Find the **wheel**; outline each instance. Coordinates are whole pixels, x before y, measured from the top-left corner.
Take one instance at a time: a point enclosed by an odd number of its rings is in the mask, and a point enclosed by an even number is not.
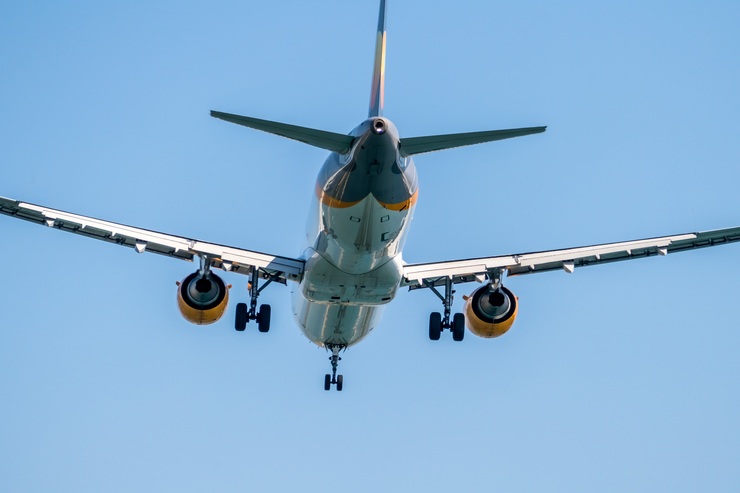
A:
[[[240,303],[236,306],[235,329],[238,331],[244,331],[246,327],[248,320],[248,314],[247,305],[244,303]]]
[[[337,391],[342,391],[343,385],[343,375],[339,375],[338,377],[337,375]]]
[[[261,305],[259,314],[258,319],[258,331],[265,333],[269,331],[270,327],[271,309],[270,305],[264,304],[266,305]]]
[[[437,312],[433,312],[430,316],[429,325],[429,338],[434,341],[439,340],[441,335],[442,327],[441,314]]]
[[[324,387],[326,391],[329,391],[331,387],[331,375],[327,374],[325,376]]]
[[[453,340],[458,342],[463,340],[465,332],[465,318],[462,313],[458,313],[454,315],[452,327],[453,336]]]

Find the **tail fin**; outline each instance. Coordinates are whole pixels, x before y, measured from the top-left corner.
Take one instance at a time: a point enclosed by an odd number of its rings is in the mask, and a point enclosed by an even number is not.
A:
[[[386,0],[380,0],[380,7],[376,45],[375,57],[370,106],[369,111],[369,117],[375,117],[382,116],[384,103],[384,85],[385,67],[386,45]]]

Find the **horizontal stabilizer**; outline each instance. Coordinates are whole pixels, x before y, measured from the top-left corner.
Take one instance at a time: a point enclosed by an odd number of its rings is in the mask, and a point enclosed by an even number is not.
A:
[[[317,147],[342,154],[349,152],[351,148],[351,144],[354,139],[352,136],[292,125],[231,114],[215,111],[211,111],[211,116],[226,121],[308,144]]]
[[[465,133],[409,138],[400,138],[401,152],[404,156],[408,156],[489,142],[545,132],[547,126],[537,127]]]

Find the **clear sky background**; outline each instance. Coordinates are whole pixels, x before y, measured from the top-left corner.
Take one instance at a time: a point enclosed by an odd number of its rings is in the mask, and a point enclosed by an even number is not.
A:
[[[398,491],[727,492],[740,489],[740,324],[738,320],[740,245],[508,280],[506,285],[520,297],[519,320],[501,339],[428,340],[428,315],[442,306],[430,292],[399,293],[375,333],[343,355],[344,392],[324,392],[323,376],[330,368],[326,353],[308,342],[291,319],[288,288],[270,287],[261,299],[274,307],[271,332],[233,331],[234,302],[247,300],[246,278],[228,274],[234,300],[222,322],[204,328],[187,324],[176,311],[175,287],[195,266],[0,217],[0,490],[10,492]],[[545,134],[417,157],[421,195],[404,259],[421,262],[587,245],[740,225],[740,91],[740,3],[731,1],[513,2],[389,0],[386,114],[405,136],[549,125]],[[270,1],[2,2],[0,17],[0,195],[140,227],[288,256],[297,255],[315,178],[327,152],[209,118],[212,109],[346,133],[367,115],[378,1]],[[475,285],[460,286],[455,311]]]

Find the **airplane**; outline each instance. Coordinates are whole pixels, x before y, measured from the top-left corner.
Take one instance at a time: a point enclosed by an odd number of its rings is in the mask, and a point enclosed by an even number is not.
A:
[[[6,198],[0,197],[0,214],[134,249],[138,253],[148,252],[192,262],[198,260],[199,268],[177,283],[177,303],[182,316],[191,324],[210,325],[222,319],[229,303],[230,288],[214,270],[246,275],[250,302],[236,304],[235,329],[242,332],[253,320],[261,333],[270,331],[271,305],[259,305],[259,296],[269,284],[291,285],[291,310],[302,333],[312,342],[330,353],[331,373],[324,376],[324,390],[343,390],[343,375],[337,375],[341,352],[361,341],[378,326],[384,307],[394,299],[401,288],[428,292],[441,300],[442,310],[429,314],[429,338],[436,341],[448,329],[454,341],[463,341],[466,331],[483,338],[497,338],[510,330],[518,314],[518,299],[503,283],[509,277],[561,270],[570,273],[581,267],[668,254],[740,241],[740,227],[565,249],[416,264],[405,263],[402,256],[419,195],[417,171],[413,159],[416,155],[545,132],[545,126],[418,137],[401,137],[393,123],[384,116],[387,0],[381,0],[368,117],[347,135],[215,111],[211,111],[211,117],[298,141],[330,152],[317,177],[300,255],[295,257],[280,256],[133,227]],[[480,283],[465,299],[462,313],[452,313],[454,286],[466,283]]]

